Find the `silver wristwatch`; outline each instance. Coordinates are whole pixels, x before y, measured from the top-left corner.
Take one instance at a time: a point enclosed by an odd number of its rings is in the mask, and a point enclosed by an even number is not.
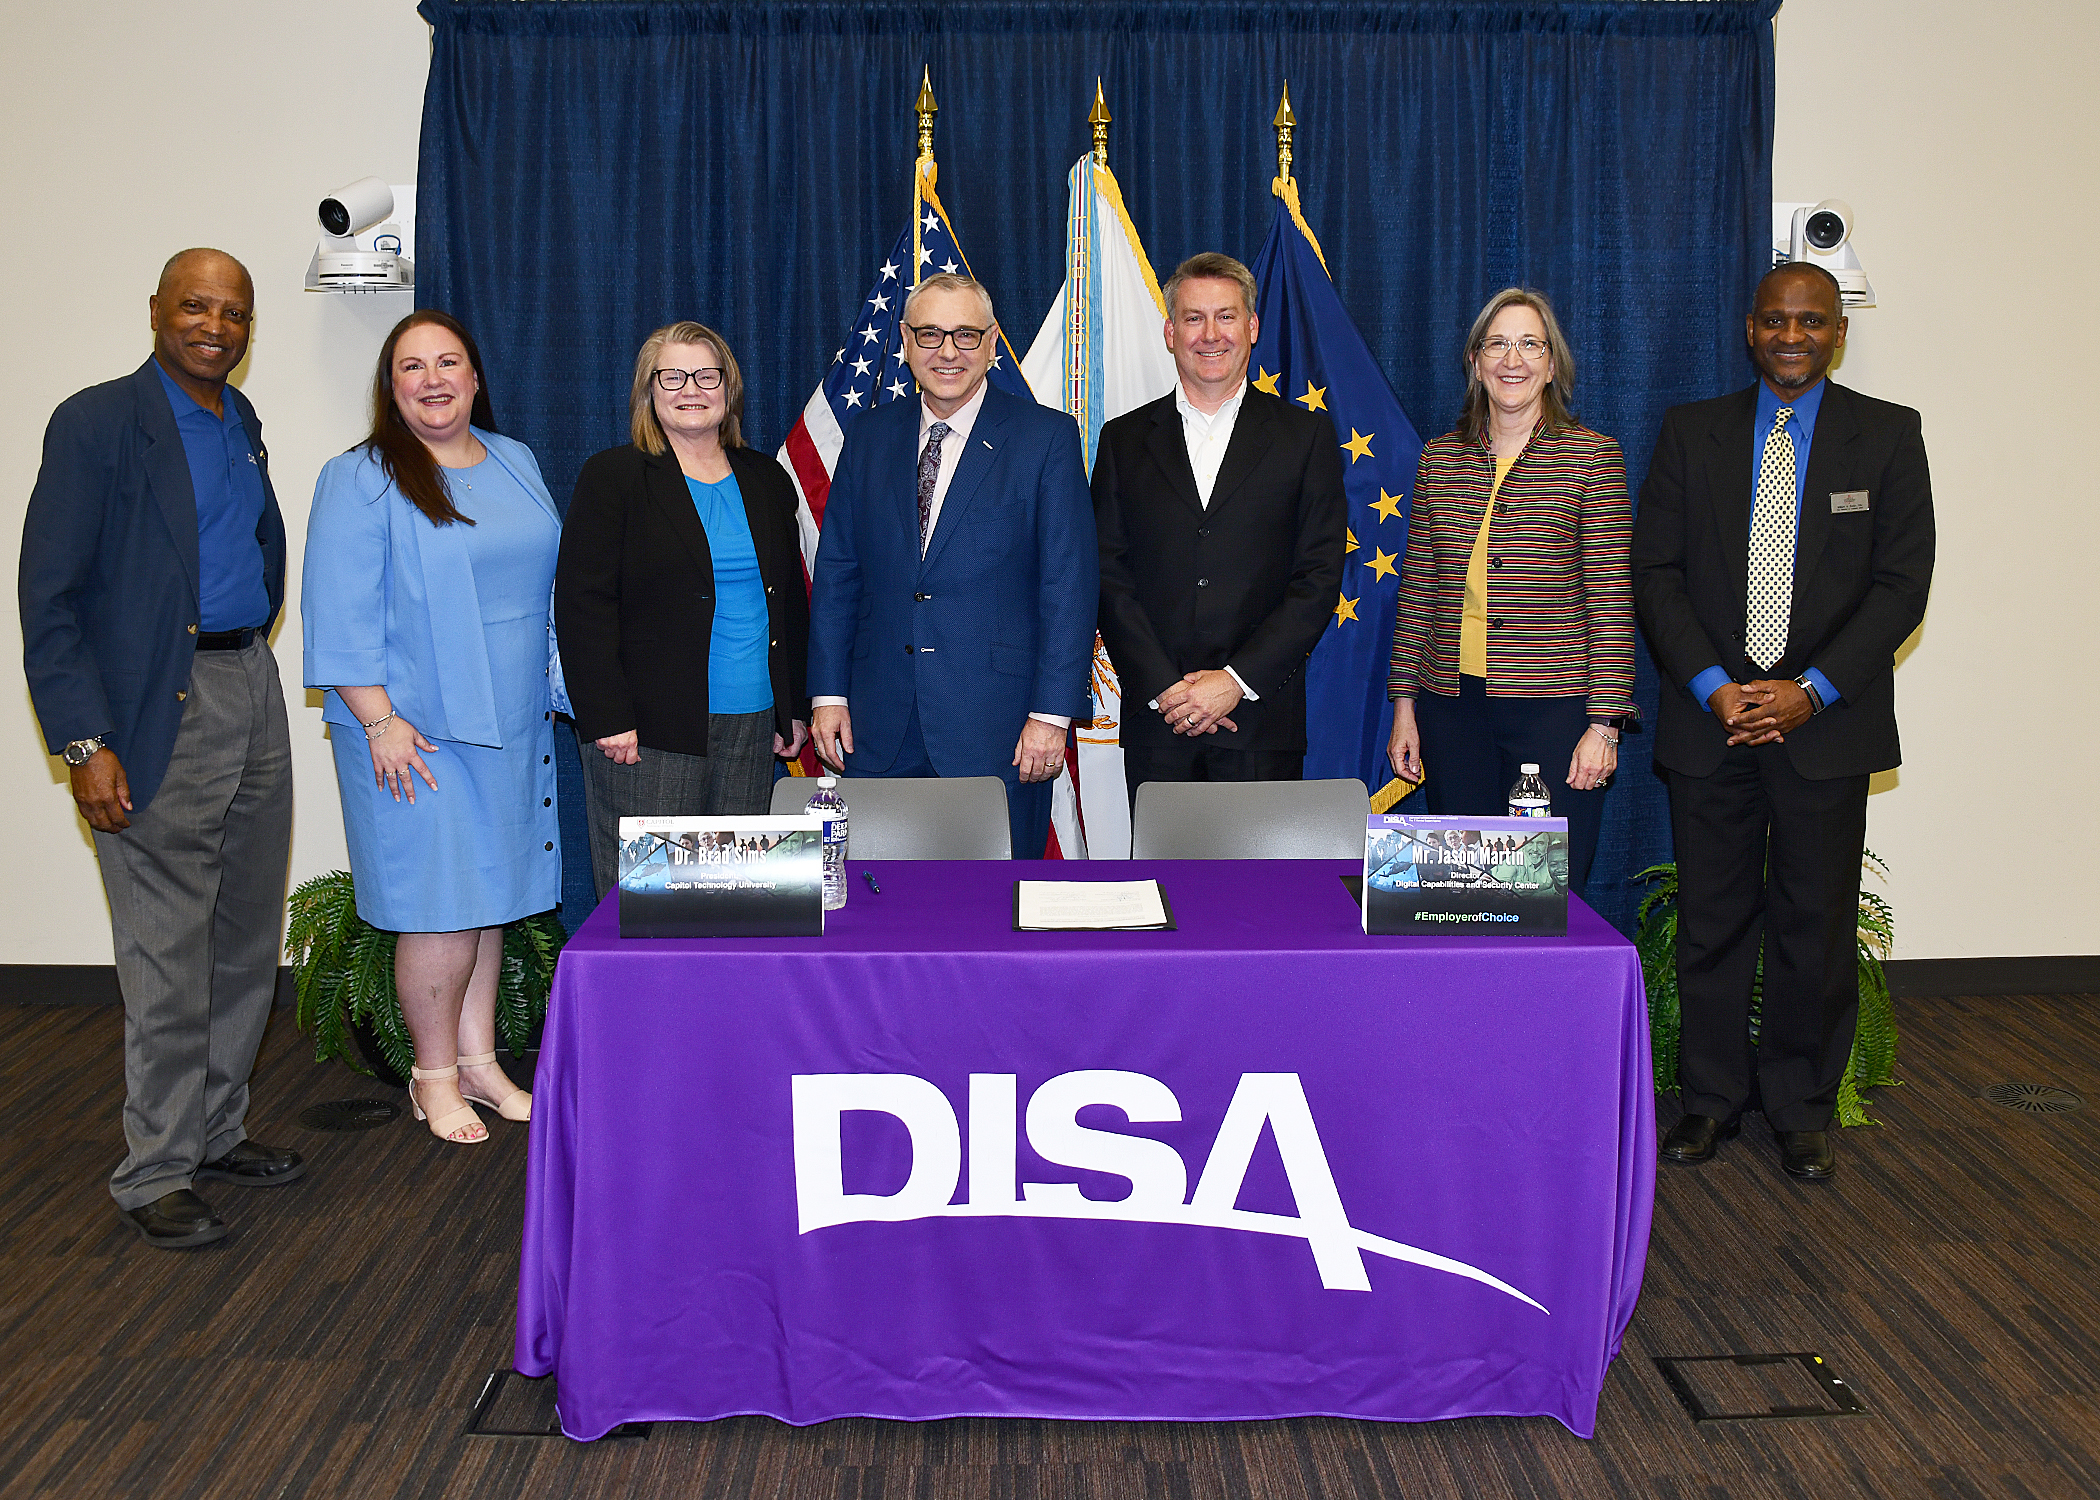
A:
[[[76,767],[84,764],[105,747],[104,740],[100,736],[73,741],[67,744],[62,751],[62,757],[67,765]]]

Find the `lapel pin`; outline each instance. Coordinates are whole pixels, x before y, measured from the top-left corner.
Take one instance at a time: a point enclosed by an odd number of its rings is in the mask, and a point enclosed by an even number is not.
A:
[[[988,440],[979,439],[984,447],[986,447],[988,451],[996,451]]]

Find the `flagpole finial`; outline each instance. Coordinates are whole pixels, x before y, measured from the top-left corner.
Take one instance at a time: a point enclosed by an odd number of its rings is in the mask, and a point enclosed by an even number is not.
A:
[[[931,160],[933,153],[933,123],[938,107],[930,85],[930,64],[922,75],[922,85],[915,102],[918,136],[918,156],[921,161]]]
[[[1290,105],[1288,83],[1286,79],[1280,104],[1272,123],[1277,135],[1278,175],[1282,181],[1290,182],[1293,157],[1293,137],[1296,121]]]
[[[1108,161],[1107,148],[1108,130],[1112,117],[1107,109],[1101,81],[1097,75],[1097,87],[1096,98],[1086,120],[1092,128],[1092,157],[1096,164],[1105,167]]]

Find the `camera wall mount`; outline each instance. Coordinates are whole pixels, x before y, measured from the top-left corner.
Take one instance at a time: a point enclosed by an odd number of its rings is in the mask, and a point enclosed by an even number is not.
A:
[[[1827,269],[1839,282],[1842,308],[1875,307],[1875,294],[1851,242],[1857,218],[1845,201],[1832,198],[1814,202],[1773,202],[1773,266],[1800,261]]]
[[[415,184],[392,185],[368,176],[335,191],[322,200],[316,213],[321,233],[303,282],[306,291],[337,294],[413,292],[414,282]]]

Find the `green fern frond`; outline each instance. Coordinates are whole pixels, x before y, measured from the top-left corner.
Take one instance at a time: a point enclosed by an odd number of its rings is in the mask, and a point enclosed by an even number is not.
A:
[[[350,1030],[355,1022],[369,1028],[389,1066],[406,1078],[415,1056],[393,977],[397,935],[374,928],[356,914],[354,885],[348,871],[335,871],[300,884],[290,898],[285,948],[294,971],[298,1025],[314,1039],[316,1061],[340,1060],[359,1073],[371,1073]],[[548,911],[509,925],[505,930],[497,1000],[497,1024],[505,1046],[515,1053],[526,1049],[545,1014],[558,955],[568,936],[555,913]]]
[[[1884,965],[1893,948],[1895,921],[1892,907],[1881,894],[1861,888],[1858,919],[1859,1011],[1852,1051],[1840,1085],[1837,1111],[1841,1125],[1879,1124],[1866,1111],[1862,1090],[1899,1084],[1893,1073],[1899,1034]],[[1675,863],[1651,865],[1633,878],[1652,885],[1637,909],[1636,946],[1647,992],[1656,1092],[1674,1091],[1681,1034],[1681,1006],[1675,962],[1678,881]],[[1753,977],[1750,1011],[1750,1041],[1754,1045],[1760,1029],[1765,959],[1761,949]],[[1865,850],[1862,868],[1886,880],[1889,867],[1873,850]]]

